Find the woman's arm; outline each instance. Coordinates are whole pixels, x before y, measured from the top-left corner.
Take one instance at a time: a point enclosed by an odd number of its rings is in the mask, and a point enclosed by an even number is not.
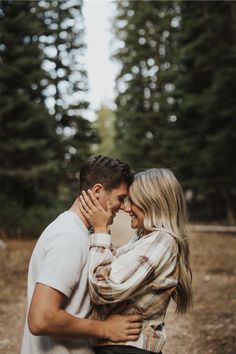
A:
[[[118,257],[114,256],[111,250],[111,236],[106,234],[92,234],[90,240],[90,257],[89,284],[92,301],[98,304],[116,303],[130,298],[142,293],[146,284],[155,280],[155,289],[160,290],[173,287],[177,285],[177,279],[171,275],[175,269],[177,260],[177,253],[173,248],[173,243],[166,240],[159,241],[158,232],[146,238],[135,242],[137,244],[125,253],[119,255]]]

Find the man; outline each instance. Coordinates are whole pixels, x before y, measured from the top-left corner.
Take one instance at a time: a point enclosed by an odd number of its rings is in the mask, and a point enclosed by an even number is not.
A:
[[[88,344],[88,340],[93,337],[104,338],[114,341],[136,340],[140,332],[140,316],[113,316],[104,321],[96,321],[89,318],[91,307],[87,284],[88,266],[88,253],[89,221],[80,213],[78,197],[69,210],[59,215],[44,231],[37,242],[30,261],[28,276],[28,303],[27,320],[25,326],[21,354],[84,354],[93,353],[92,348]],[[124,199],[127,195],[128,187],[133,182],[133,176],[128,166],[124,163],[109,157],[99,155],[88,158],[80,172],[80,193],[84,190],[91,189],[105,209],[109,200],[112,207],[112,222],[117,212],[124,207]]]

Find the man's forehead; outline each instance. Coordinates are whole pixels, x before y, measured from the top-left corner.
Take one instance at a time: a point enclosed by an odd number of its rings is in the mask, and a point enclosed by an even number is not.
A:
[[[119,196],[124,196],[124,197],[128,195],[128,185],[126,183],[122,183],[121,185],[114,190]]]

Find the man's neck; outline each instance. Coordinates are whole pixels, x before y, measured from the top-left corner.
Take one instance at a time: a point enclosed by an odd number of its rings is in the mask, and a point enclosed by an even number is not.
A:
[[[78,199],[77,197],[73,204],[70,208],[69,211],[70,211],[77,215],[81,220],[87,229],[91,228],[90,227],[90,225],[88,221],[83,215],[80,210],[78,200]]]

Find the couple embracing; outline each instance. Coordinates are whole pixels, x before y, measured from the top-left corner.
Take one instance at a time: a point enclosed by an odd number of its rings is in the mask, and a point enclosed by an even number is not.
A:
[[[58,216],[44,231],[38,240],[30,260],[28,276],[28,300],[27,316],[22,343],[21,354],[123,354],[137,354],[160,353],[166,340],[165,317],[166,311],[171,299],[175,300],[177,312],[184,313],[192,303],[191,275],[189,256],[188,233],[186,227],[186,208],[180,185],[170,170],[153,168],[133,175],[127,164],[107,156],[98,155],[88,158],[80,170],[80,192],[71,208]],[[112,246],[112,239],[109,228],[116,214],[121,209],[130,214],[132,228],[137,229],[137,234],[126,244],[115,251]]]

